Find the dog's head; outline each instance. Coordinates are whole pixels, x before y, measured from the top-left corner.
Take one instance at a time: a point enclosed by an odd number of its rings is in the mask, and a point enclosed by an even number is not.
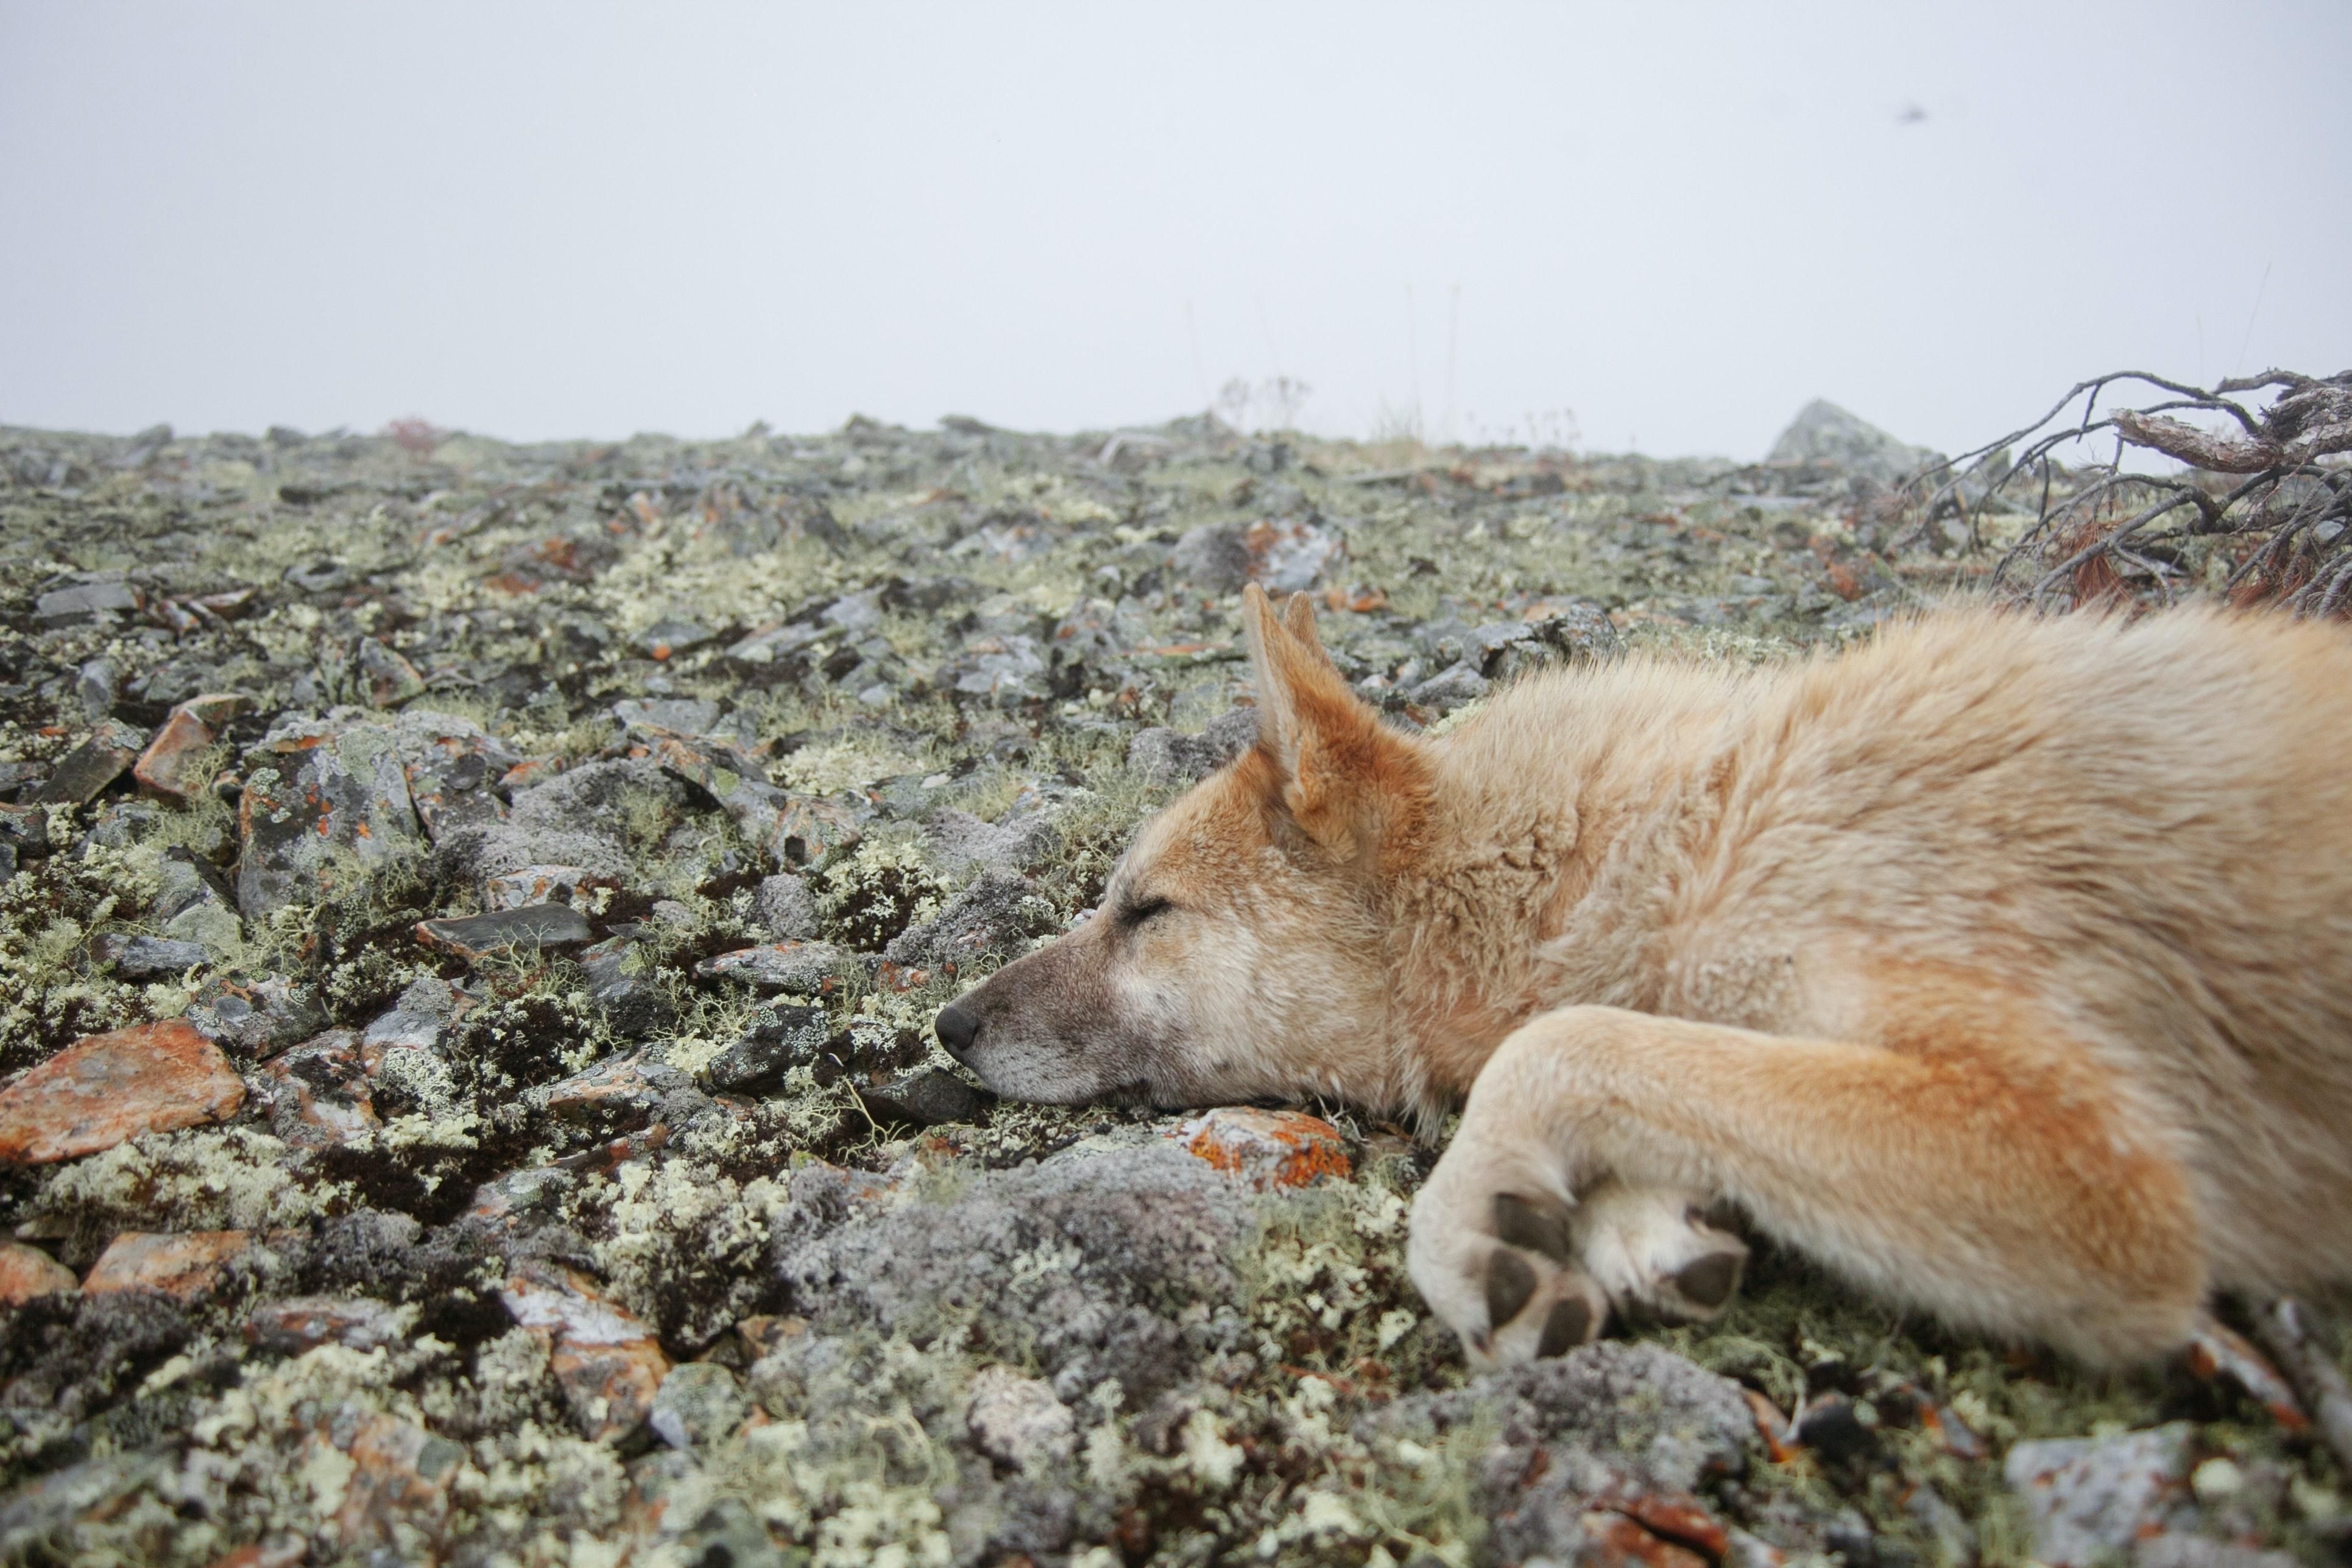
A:
[[[1363,1100],[1380,1093],[1388,1071],[1382,890],[1385,866],[1408,854],[1427,813],[1432,768],[1421,742],[1390,729],[1349,689],[1317,637],[1311,605],[1297,595],[1281,618],[1260,590],[1248,588],[1243,612],[1261,715],[1256,744],[1149,821],[1109,879],[1101,907],[1076,930],[1001,970],[939,1014],[940,1041],[1001,1095],[1058,1103],[1108,1099],[1173,1106],[1322,1093]]]

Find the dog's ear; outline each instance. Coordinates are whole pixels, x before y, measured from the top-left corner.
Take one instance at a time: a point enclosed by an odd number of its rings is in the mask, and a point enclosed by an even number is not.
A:
[[[1358,861],[1395,847],[1425,813],[1432,773],[1420,742],[1391,730],[1349,689],[1315,635],[1312,607],[1303,595],[1294,596],[1281,619],[1262,590],[1253,584],[1244,594],[1244,619],[1260,712],[1258,746],[1273,763],[1283,808],[1318,846],[1342,860]]]
[[[1286,603],[1282,618],[1285,628],[1309,650],[1329,663],[1328,654],[1319,639],[1312,601],[1306,593],[1293,593]]]

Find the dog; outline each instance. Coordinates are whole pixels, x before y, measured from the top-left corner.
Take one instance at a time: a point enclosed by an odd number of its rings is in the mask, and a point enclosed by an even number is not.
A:
[[[1304,596],[1281,614],[1253,586],[1243,605],[1260,722],[1257,742],[1147,823],[1086,922],[991,975],[937,1016],[942,1044],[1005,1097],[1181,1105],[1323,1096],[1432,1122],[1461,1103],[1460,1126],[1412,1205],[1408,1261],[1418,1289],[1481,1367],[1559,1353],[1596,1335],[1611,1315],[1706,1321],[1733,1299],[1747,1254],[1730,1215],[1871,1294],[1969,1331],[2114,1365],[2179,1346],[2212,1293],[2317,1290],[2352,1278],[2352,637],[2337,626],[2209,608],[2046,617],[1961,605],[1887,626],[1853,651],[1763,669],[1636,657],[1531,674],[1441,737],[1402,733],[1355,695],[1323,649]]]

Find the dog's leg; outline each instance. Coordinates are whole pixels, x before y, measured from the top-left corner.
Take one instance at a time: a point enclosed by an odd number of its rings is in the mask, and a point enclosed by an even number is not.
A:
[[[1459,1132],[1414,1205],[1410,1258],[1416,1284],[1479,1361],[1519,1361],[1559,1343],[1548,1314],[1591,1277],[1574,1269],[1576,1194],[1634,1210],[1664,1192],[1738,1204],[1761,1229],[1881,1296],[1930,1310],[1958,1326],[2044,1341],[2095,1362],[2153,1354],[2185,1338],[2204,1292],[2203,1250],[2194,1201],[2182,1166],[2074,1052],[1945,1034],[1911,1050],[1782,1037],[1600,1007],[1570,1007],[1535,1019],[1503,1042],[1474,1084]],[[1554,1229],[1568,1238],[1558,1258],[1528,1242]],[[1633,1234],[1658,1236],[1655,1215]]]

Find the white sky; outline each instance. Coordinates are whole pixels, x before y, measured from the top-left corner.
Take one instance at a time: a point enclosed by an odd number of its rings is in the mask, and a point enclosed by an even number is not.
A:
[[[1590,448],[1758,456],[1802,401],[1825,395],[1906,438],[1956,450],[2000,433],[2086,374],[2127,365],[2198,379],[2280,363],[2327,374],[2352,360],[2352,5],[134,5],[0,0],[0,422],[106,430],[376,427],[401,415],[515,438],[832,428],[855,411],[919,426],[952,411],[1025,428],[1104,427],[1200,410],[1228,378],[1291,375],[1312,385],[1302,425],[1356,435],[1417,404],[1428,434],[1552,433],[1570,409]]]

